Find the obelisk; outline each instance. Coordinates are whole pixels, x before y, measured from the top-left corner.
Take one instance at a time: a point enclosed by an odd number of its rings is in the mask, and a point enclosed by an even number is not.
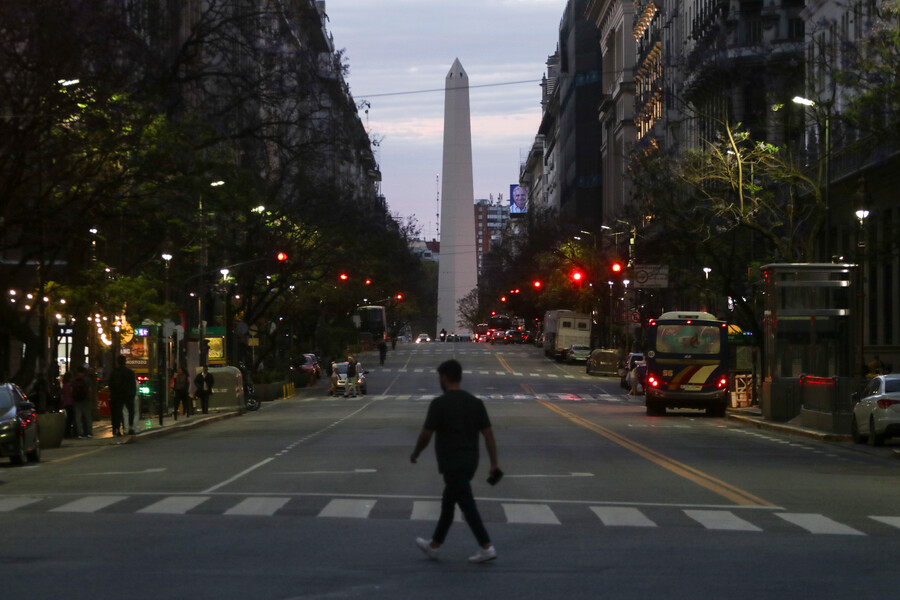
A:
[[[436,334],[444,329],[449,333],[471,333],[469,327],[458,325],[458,301],[472,291],[477,285],[477,266],[474,218],[474,198],[468,77],[457,57],[445,79],[445,98],[441,200],[438,306]]]

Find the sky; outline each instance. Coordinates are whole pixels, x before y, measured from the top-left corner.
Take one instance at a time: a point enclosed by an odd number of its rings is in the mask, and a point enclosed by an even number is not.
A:
[[[436,236],[438,183],[442,162],[444,83],[453,61],[458,57],[469,78],[475,199],[509,195],[509,185],[518,181],[520,160],[531,147],[541,121],[541,77],[546,73],[546,58],[555,51],[566,0],[326,0],[327,28],[333,34],[335,50],[344,50],[351,93],[361,109],[359,114],[371,137],[380,141],[375,153],[382,175],[382,191],[391,213],[403,220],[414,215],[426,240]]]

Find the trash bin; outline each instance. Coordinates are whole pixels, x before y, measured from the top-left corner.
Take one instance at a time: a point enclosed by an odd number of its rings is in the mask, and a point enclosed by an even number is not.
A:
[[[244,405],[244,388],[242,376],[240,370],[235,367],[210,367],[209,372],[213,377],[213,388],[209,403],[210,411],[242,410]],[[201,369],[197,369],[198,374]]]

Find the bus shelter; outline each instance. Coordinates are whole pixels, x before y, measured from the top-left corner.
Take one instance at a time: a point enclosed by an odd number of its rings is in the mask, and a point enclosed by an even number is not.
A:
[[[764,417],[777,421],[787,421],[801,415],[801,424],[818,429],[840,432],[849,431],[852,392],[858,384],[853,366],[856,349],[858,318],[856,303],[858,271],[856,265],[823,263],[780,263],[762,266],[765,288],[763,381],[760,404]]]

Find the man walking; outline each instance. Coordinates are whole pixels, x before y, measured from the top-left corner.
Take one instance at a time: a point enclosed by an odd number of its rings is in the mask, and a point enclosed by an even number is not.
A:
[[[129,426],[128,435],[134,435],[133,425],[135,408],[134,401],[137,391],[136,374],[126,366],[126,355],[118,355],[116,359],[116,366],[110,375],[109,388],[113,436],[123,436],[124,423],[123,408],[128,408],[129,414]]]
[[[202,414],[208,414],[209,406],[209,399],[213,389],[214,381],[213,375],[209,373],[207,365],[203,365],[201,372],[196,375],[194,382],[196,394],[200,400]]]
[[[471,487],[471,481],[477,469],[479,457],[479,432],[484,438],[490,461],[490,473],[499,472],[496,443],[486,408],[481,400],[460,388],[462,367],[458,361],[451,359],[438,366],[439,379],[443,394],[431,401],[425,421],[410,459],[415,464],[420,454],[428,445],[433,434],[436,434],[435,448],[439,471],[443,476],[445,484],[441,505],[441,513],[430,542],[418,537],[415,544],[432,560],[437,560],[439,551],[453,522],[455,506],[458,505],[479,545],[479,550],[468,560],[475,564],[495,559],[497,554],[478,512]]]

